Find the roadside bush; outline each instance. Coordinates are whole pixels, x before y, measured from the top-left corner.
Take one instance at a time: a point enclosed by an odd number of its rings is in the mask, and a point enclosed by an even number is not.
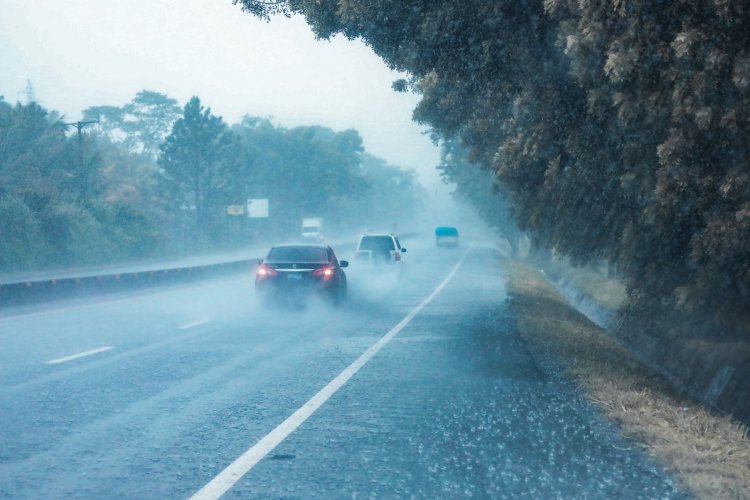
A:
[[[15,271],[27,269],[39,263],[45,253],[46,245],[40,227],[39,221],[25,203],[19,198],[12,195],[2,195],[0,199],[0,241],[1,248],[0,255],[0,271]]]

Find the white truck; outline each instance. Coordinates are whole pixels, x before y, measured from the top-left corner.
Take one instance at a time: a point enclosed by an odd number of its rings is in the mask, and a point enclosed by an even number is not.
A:
[[[323,239],[322,228],[323,223],[323,219],[319,217],[311,217],[307,218],[302,218],[302,238],[309,240],[319,241]]]

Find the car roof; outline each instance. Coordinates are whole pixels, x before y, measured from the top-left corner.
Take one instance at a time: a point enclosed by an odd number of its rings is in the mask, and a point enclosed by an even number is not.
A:
[[[273,245],[271,248],[297,247],[319,248],[326,249],[329,247],[325,244],[305,243],[285,243],[281,244]]]
[[[395,235],[387,233],[365,233],[360,236],[362,237],[367,237],[371,236],[378,237],[395,237]]]

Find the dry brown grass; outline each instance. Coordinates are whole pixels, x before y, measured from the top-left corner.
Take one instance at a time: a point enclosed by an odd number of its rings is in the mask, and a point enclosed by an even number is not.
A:
[[[573,267],[563,260],[559,260],[548,263],[549,270],[556,274],[561,274],[575,283],[576,287],[588,295],[597,298],[597,302],[607,309],[614,311],[618,310],[627,304],[627,291],[624,283],[616,279],[611,278],[607,276],[606,269],[594,269],[582,267]]]
[[[618,424],[626,437],[640,441],[695,497],[703,499],[750,499],[750,440],[746,429],[731,418],[717,415],[675,393],[663,379],[640,364],[621,345],[568,304],[537,270],[521,262],[506,259],[505,263],[512,306],[517,316],[519,332],[532,349],[548,352],[562,363],[573,380],[580,384],[590,399],[602,409],[607,416]]]

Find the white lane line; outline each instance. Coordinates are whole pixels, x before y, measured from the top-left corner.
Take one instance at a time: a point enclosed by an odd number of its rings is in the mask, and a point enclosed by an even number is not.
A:
[[[375,354],[412,321],[415,316],[441,292],[458,270],[467,253],[464,254],[444,280],[434,289],[432,293],[410,312],[395,326],[329,383],[283,422],[241,455],[200,490],[192,496],[190,500],[218,499],[234,485],[262,459],[295,430],[316,411],[371,359]]]
[[[212,320],[210,319],[203,319],[205,320],[200,320],[190,323],[179,326],[178,329],[183,330],[192,328],[203,325],[208,323]]]
[[[58,364],[69,361],[99,353],[107,351],[114,348],[111,346],[106,346],[104,347],[98,348],[76,354],[55,359],[47,361],[46,360],[46,364]]]

